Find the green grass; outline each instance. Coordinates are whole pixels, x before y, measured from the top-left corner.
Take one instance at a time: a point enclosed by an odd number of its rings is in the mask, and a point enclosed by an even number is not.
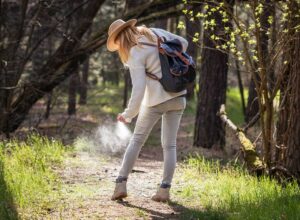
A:
[[[232,87],[227,89],[226,106],[226,110],[230,119],[236,124],[239,125],[243,124],[244,120],[244,117],[242,107],[242,101],[241,101],[239,89],[234,87],[235,88]],[[245,100],[246,103],[248,95],[248,90],[244,90]]]
[[[13,140],[0,142],[0,192],[1,198],[0,215],[0,219],[18,219],[18,213],[26,213],[30,212],[32,217],[36,211],[37,212],[51,208],[58,196],[60,185],[59,179],[53,171],[53,168],[60,165],[63,160],[65,149],[61,142],[55,140],[51,140],[32,133],[25,141],[21,141]]]
[[[235,87],[230,87],[227,89],[226,100],[226,110],[230,119],[235,123],[239,125],[241,125],[244,121],[244,117],[242,109],[242,103],[241,101],[239,89]],[[197,100],[196,95],[194,98],[187,101],[187,105],[184,114],[190,116],[196,115],[197,104]],[[248,90],[244,90],[245,100],[246,103],[248,95]]]
[[[183,206],[188,207],[183,215],[183,219],[241,219],[258,220],[263,219],[267,220],[272,219],[300,219],[300,192],[297,183],[288,183],[284,188],[275,181],[267,177],[257,178],[250,175],[239,166],[232,164],[221,166],[218,161],[209,161],[199,156],[188,158],[186,165],[180,170],[181,176],[178,181],[185,183],[177,193],[182,202]]]

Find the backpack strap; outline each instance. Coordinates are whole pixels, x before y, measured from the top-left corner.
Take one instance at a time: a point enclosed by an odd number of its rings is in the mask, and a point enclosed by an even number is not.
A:
[[[160,53],[165,54],[164,50],[162,49],[160,45],[163,41],[162,38],[158,38],[157,44],[154,44],[146,42],[139,42],[140,44],[149,46],[156,47],[158,48]]]
[[[175,54],[187,65],[191,65],[190,61],[186,58],[180,53],[178,51],[174,51]]]
[[[154,47],[158,47],[156,46],[158,45],[150,43],[146,42],[139,42],[140,44]]]
[[[160,36],[156,33],[157,32],[152,29],[154,28],[150,28],[150,29],[157,37],[157,38],[162,40],[162,42],[167,40],[166,39],[164,36]]]
[[[175,54],[187,65],[191,65],[190,61],[186,58],[180,53],[178,51],[174,51]],[[165,37],[161,37],[151,28],[150,28],[154,34],[158,37],[158,39],[160,42],[166,41],[166,38]],[[160,48],[160,44],[159,42],[159,47],[158,47],[160,52],[163,54],[165,54],[165,51],[164,50]],[[163,38],[163,41],[162,40]]]
[[[147,72],[146,71],[146,75],[152,79],[155,80],[159,80],[159,78],[155,75],[151,73]],[[157,49],[158,45],[156,44],[154,44],[146,42],[139,42],[140,44],[149,46],[156,47]]]
[[[155,75],[151,73],[147,72],[146,71],[146,75],[152,79],[155,80],[159,80],[159,78]]]
[[[157,47],[160,53],[164,54],[165,53],[163,49],[162,49],[160,45],[162,42],[166,41],[166,38],[164,37],[160,37],[154,30],[150,28],[152,31],[157,37],[157,44],[154,44],[146,42],[139,42],[140,44],[154,47]],[[156,75],[149,72],[146,72],[146,75],[150,78],[154,80],[160,80]]]
[[[166,38],[163,36],[159,36],[151,27],[150,29],[157,37],[157,46],[159,50],[159,51],[161,54],[165,54],[165,51],[161,48],[160,44],[165,41],[166,41]]]
[[[146,42],[139,42],[140,44],[154,47],[157,47],[159,51],[161,54],[165,54],[165,51],[161,48],[160,44],[165,41],[166,41],[166,38],[163,36],[159,36],[151,27],[150,29],[157,37],[157,45]]]

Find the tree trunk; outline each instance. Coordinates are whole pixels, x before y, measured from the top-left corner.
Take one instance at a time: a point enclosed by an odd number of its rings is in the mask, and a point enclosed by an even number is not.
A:
[[[123,108],[125,108],[127,106],[128,94],[129,89],[130,85],[130,75],[128,70],[125,70],[124,73],[124,78],[125,84],[124,82],[123,98]]]
[[[245,118],[246,112],[246,108],[244,94],[244,88],[241,76],[241,74],[239,62],[237,59],[235,60],[236,72],[238,80],[238,84],[241,98],[242,110],[244,116]]]
[[[210,37],[212,33],[209,29],[204,31],[204,38],[203,43],[205,47],[202,52],[202,59],[200,72],[198,100],[194,136],[194,145],[209,148],[215,145],[222,147],[225,145],[225,128],[220,118],[216,115],[222,104],[225,104],[226,97],[227,79],[228,66],[227,64],[229,55],[218,50],[210,49],[215,47],[214,43]],[[213,13],[213,18],[216,22],[215,32],[222,40],[215,43],[219,45],[223,44],[225,40],[229,38],[228,34],[223,34],[225,33],[221,15],[218,13]],[[228,3],[231,7],[231,11],[235,1],[228,0]]]
[[[51,109],[52,97],[52,91],[49,93],[48,93],[46,97],[47,97],[46,105],[46,109],[45,113],[44,118],[47,119],[49,118]]]
[[[12,110],[11,105],[13,98],[13,93],[18,81],[20,77],[20,73],[18,71],[18,67],[20,63],[20,56],[16,56],[17,51],[20,47],[20,43],[21,31],[23,29],[23,25],[24,17],[22,16],[21,5],[16,2],[5,1],[7,2],[1,2],[1,10],[0,39],[0,105],[0,127],[2,131],[6,134],[6,137],[9,137],[9,122],[10,124],[9,116]],[[9,32],[5,29],[9,28]]]
[[[276,11],[275,3],[272,3],[269,8],[270,8],[270,14],[273,18],[273,22],[271,28],[270,48],[274,48],[277,41],[277,33],[278,31],[276,27],[277,26]],[[268,78],[270,91],[272,91],[274,88],[275,83],[276,79],[275,74],[275,64],[268,68],[270,68]],[[275,54],[270,54],[270,58],[271,57]]]
[[[172,17],[168,19],[168,31],[172,32],[170,33],[175,33],[176,31],[176,19],[173,17]]]
[[[68,100],[68,114],[71,115],[76,114],[76,102],[77,92],[79,88],[79,68],[77,67],[72,75],[70,76],[69,81]]]
[[[52,101],[52,91],[50,92],[46,95],[46,109],[44,117],[46,119],[48,119],[50,115],[51,109],[52,105],[51,107]],[[50,36],[48,39],[48,56],[49,58],[52,54],[53,50],[53,40],[54,42],[53,36]]]
[[[176,16],[175,18],[174,16],[174,29],[175,27],[174,33],[178,35],[180,35],[180,30],[181,29],[177,28],[179,21],[180,16]]]
[[[263,13],[262,13],[260,18],[261,22],[261,29],[260,36],[261,42],[260,40],[261,45],[260,46],[262,50],[262,58],[264,63],[268,63],[269,56],[268,47],[268,40],[269,38],[267,34],[267,30],[271,27],[268,21],[269,16],[271,16],[274,5],[273,6],[274,3],[270,0],[266,0],[263,6],[264,8]],[[254,80],[252,78],[249,87],[249,93],[247,105],[246,110],[246,115],[245,119],[248,124],[259,111],[259,106],[257,97],[257,92],[255,86]],[[268,80],[269,78],[269,83],[273,83],[274,82],[270,82],[272,71],[269,70],[271,69],[266,69]],[[260,79],[257,73],[256,76],[256,80],[257,78],[260,82]]]
[[[90,56],[87,56],[86,60],[85,61],[82,65],[81,72],[81,78],[80,83],[79,96],[80,94],[79,103],[80,105],[84,105],[87,103],[87,99],[88,83],[88,79],[90,67]],[[86,40],[90,37],[92,32],[92,28],[90,28],[87,32],[85,38]]]
[[[81,105],[85,105],[87,102],[87,95],[88,85],[89,61],[89,56],[83,64],[82,67],[82,75],[80,83],[80,89],[79,91],[80,95],[79,104]]]
[[[291,63],[292,65],[290,71],[289,78],[289,94],[286,98],[290,100],[287,102],[288,106],[283,106],[288,112],[287,128],[286,133],[289,136],[286,140],[286,148],[287,148],[285,161],[286,163],[286,168],[297,177],[300,177],[300,89],[300,72],[299,74],[300,67],[300,63],[299,59],[300,55],[300,35],[298,31],[293,50],[293,54]]]
[[[125,9],[125,13],[129,12],[129,11],[133,10],[139,6],[143,4],[145,4],[149,1],[147,0],[126,0]]]
[[[245,121],[248,123],[252,120],[255,115],[259,112],[259,106],[257,93],[255,84],[253,79],[252,77],[249,85],[248,94],[247,106],[246,109]],[[259,79],[258,73],[257,75],[257,79]]]
[[[279,114],[279,118],[277,126],[277,138],[278,144],[283,150],[281,155],[288,171],[289,171],[298,178],[300,177],[300,72],[299,74],[300,66],[300,32],[295,31],[296,27],[300,22],[300,18],[295,16],[300,8],[300,5],[295,0],[288,3],[290,11],[288,21],[289,21],[288,26],[289,34],[288,39],[290,42],[287,47],[287,51],[284,59],[288,61],[288,67],[285,73],[285,78],[281,86],[281,96]]]
[[[166,30],[167,30],[168,20],[169,19],[159,19],[161,20],[156,20],[154,24],[156,28],[160,28]]]

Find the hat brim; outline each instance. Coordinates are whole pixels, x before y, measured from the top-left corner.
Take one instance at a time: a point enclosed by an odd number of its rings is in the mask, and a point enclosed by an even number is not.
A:
[[[107,41],[107,49],[112,52],[118,50],[119,46],[115,43],[115,40],[118,34],[124,29],[129,26],[133,26],[137,23],[137,19],[131,19],[129,20],[120,26],[115,30],[114,31],[108,38]]]

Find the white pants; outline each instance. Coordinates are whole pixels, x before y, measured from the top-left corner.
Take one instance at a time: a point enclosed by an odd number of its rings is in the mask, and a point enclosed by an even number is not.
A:
[[[135,162],[138,156],[141,149],[148,137],[153,127],[162,116],[161,140],[163,151],[164,165],[164,169],[162,183],[171,184],[173,176],[175,169],[177,159],[176,152],[176,142],[177,134],[181,118],[184,110],[186,106],[186,98],[181,96],[171,99],[158,105],[150,107],[142,106],[139,114],[137,120],[134,132],[127,147],[126,151],[124,155],[122,165],[118,176],[127,177],[132,170]]]

